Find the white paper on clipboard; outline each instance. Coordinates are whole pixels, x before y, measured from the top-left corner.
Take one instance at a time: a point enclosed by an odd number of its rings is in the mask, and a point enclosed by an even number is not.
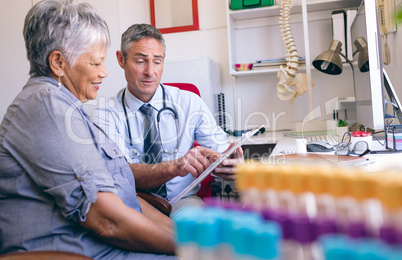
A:
[[[226,159],[235,152],[237,148],[241,146],[244,142],[244,141],[253,136],[265,125],[261,125],[261,126],[257,128],[244,133],[238,142],[221,156],[218,160],[213,163],[195,180],[180,193],[172,199],[169,203],[172,205],[174,204],[183,197],[205,179],[208,175],[212,173],[214,169],[218,166]]]

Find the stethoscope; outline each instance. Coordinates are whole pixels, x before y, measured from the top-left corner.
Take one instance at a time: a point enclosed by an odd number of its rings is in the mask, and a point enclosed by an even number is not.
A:
[[[168,151],[164,146],[161,137],[161,147],[164,153],[171,154],[177,153],[178,151],[178,142],[179,130],[178,117],[176,112],[173,108],[166,106],[165,88],[161,83],[160,85],[162,90],[163,102],[163,108],[158,111],[157,116],[157,126],[159,134],[159,136],[161,132],[160,129],[160,121],[161,113],[166,110],[170,111],[172,113],[175,120],[176,130],[176,146],[174,150],[172,151]],[[132,159],[137,155],[137,151],[133,148],[133,144],[132,140],[130,124],[128,118],[127,111],[125,103],[125,97],[126,87],[123,91],[121,100],[125,116],[128,129],[128,134],[130,142],[130,156]]]

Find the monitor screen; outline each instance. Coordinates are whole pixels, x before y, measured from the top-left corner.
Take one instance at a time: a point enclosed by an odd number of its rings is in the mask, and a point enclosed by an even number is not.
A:
[[[385,118],[388,119],[393,119],[397,117],[401,122],[402,114],[402,105],[398,97],[390,79],[385,69],[383,69],[384,79],[384,85],[386,93],[388,97],[388,100],[386,96],[385,103],[386,104],[390,104],[392,109],[392,114],[387,114],[387,110],[391,110],[386,105],[385,112]],[[389,123],[391,122],[386,122]]]
[[[355,19],[351,27],[351,32],[352,42],[361,37],[367,42],[368,60],[368,67],[362,66],[362,69],[355,65],[354,73],[357,122],[369,128],[376,130],[384,130],[384,102],[383,79],[382,57],[380,39],[380,33],[378,24],[377,11],[375,1],[369,0],[363,0],[359,8]],[[359,61],[360,51],[354,55],[354,61]],[[353,52],[357,50],[356,45],[353,45]]]

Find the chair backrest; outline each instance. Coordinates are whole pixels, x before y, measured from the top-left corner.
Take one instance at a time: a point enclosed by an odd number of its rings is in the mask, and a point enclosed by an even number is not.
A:
[[[189,83],[162,83],[165,85],[173,86],[178,88],[182,90],[186,90],[194,93],[201,97],[199,89],[193,84]]]
[[[214,182],[214,178],[210,175],[209,175],[201,182],[201,186],[200,190],[196,194],[201,198],[211,197],[211,188],[210,184]],[[173,86],[179,88],[179,89],[189,91],[194,93],[201,97],[199,89],[193,84],[189,83],[162,83],[165,85]],[[200,146],[196,140],[194,143],[194,147]]]

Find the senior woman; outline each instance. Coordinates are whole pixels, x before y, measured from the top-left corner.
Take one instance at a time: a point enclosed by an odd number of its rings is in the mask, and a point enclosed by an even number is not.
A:
[[[33,6],[26,17],[23,30],[30,67],[30,79],[8,109],[0,128],[0,254],[17,251],[52,250],[74,252],[98,259],[165,258],[174,258],[174,240],[170,219],[136,196],[135,183],[132,171],[120,151],[90,119],[83,109],[83,103],[96,97],[100,85],[107,74],[105,65],[106,51],[110,44],[110,37],[107,25],[90,5],[69,0],[44,0]]]

